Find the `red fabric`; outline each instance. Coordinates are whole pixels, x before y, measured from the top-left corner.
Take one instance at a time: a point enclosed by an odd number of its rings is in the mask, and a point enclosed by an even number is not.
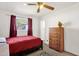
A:
[[[32,18],[28,18],[28,35],[31,35],[32,37]]]
[[[10,37],[16,37],[17,35],[16,23],[16,16],[12,15],[11,14],[10,26]]]
[[[10,54],[12,54],[22,51],[35,47],[40,46],[42,43],[41,39],[33,36],[25,36],[21,37],[17,37],[9,38],[8,37],[7,42],[9,45]]]

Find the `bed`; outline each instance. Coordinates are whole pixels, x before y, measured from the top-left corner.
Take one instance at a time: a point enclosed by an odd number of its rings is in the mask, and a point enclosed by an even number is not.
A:
[[[10,54],[11,55],[18,53],[22,51],[25,51],[26,49],[26,51],[30,49],[32,49],[38,47],[42,48],[42,43],[43,43],[41,39],[37,37],[31,36],[21,36],[17,37],[7,38],[7,43],[9,44],[9,48]]]

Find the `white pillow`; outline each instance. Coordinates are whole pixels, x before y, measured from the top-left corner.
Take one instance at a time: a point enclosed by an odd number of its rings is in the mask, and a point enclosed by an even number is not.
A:
[[[0,37],[0,43],[6,43],[6,38],[2,37]]]

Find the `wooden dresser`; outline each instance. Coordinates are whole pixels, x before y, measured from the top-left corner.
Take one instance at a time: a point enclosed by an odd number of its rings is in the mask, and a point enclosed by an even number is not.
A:
[[[49,47],[61,52],[65,51],[64,50],[64,28],[62,27],[52,27],[54,28],[50,28],[49,31]]]

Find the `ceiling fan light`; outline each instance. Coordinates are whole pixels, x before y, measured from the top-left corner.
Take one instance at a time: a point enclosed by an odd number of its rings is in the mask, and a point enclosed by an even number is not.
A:
[[[40,4],[40,9],[42,9],[44,5],[43,3],[41,6]]]

